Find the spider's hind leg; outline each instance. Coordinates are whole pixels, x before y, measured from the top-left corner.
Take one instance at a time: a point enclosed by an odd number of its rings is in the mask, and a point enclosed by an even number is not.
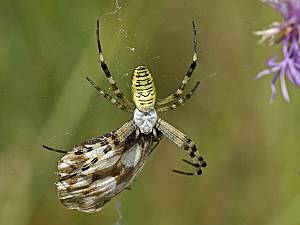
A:
[[[104,58],[100,41],[100,36],[99,19],[97,20],[96,33],[97,42],[99,61],[100,61],[100,65],[105,74],[108,81],[112,88],[112,89],[116,96],[119,102],[128,108],[132,109],[133,107],[134,109],[132,102],[131,104],[118,87],[110,72],[108,67],[106,63],[105,62]]]
[[[127,112],[133,112],[133,110],[126,105],[121,104],[119,101],[111,96],[105,91],[98,86],[93,80],[88,77],[86,77],[86,78],[93,87],[97,90],[100,95],[101,95],[108,101],[119,108],[120,109]]]
[[[180,85],[176,91],[167,97],[158,101],[157,104],[158,106],[162,106],[171,102],[175,100],[182,95],[182,94],[185,89],[185,87],[189,80],[193,72],[196,67],[197,63],[197,39],[195,23],[196,22],[192,21],[193,35],[193,54],[192,63],[191,63],[189,68]]]
[[[198,81],[194,86],[190,92],[188,93],[183,97],[179,99],[171,105],[158,107],[157,110],[157,112],[165,112],[167,111],[176,109],[178,106],[182,105],[188,100],[189,100],[194,93],[197,89],[200,83],[200,81]]]

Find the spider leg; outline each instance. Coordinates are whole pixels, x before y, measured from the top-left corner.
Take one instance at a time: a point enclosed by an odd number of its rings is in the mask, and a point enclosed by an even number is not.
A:
[[[116,106],[120,109],[127,112],[132,112],[134,111],[127,106],[122,104],[117,100],[111,96],[105,91],[98,86],[93,80],[88,77],[86,77],[86,78],[93,87],[97,90],[100,95],[101,95],[107,100]]]
[[[153,134],[155,139],[154,142],[155,143],[152,147],[150,151],[150,155],[152,153],[155,148],[156,148],[160,141],[162,137],[162,136],[161,132],[157,131],[155,127],[153,129]]]
[[[185,88],[185,87],[189,80],[196,66],[197,58],[197,39],[196,32],[195,23],[196,22],[192,21],[193,33],[194,38],[193,41],[193,49],[194,51],[192,61],[188,70],[179,87],[174,93],[165,98],[158,101],[157,104],[158,106],[167,104],[173,101],[180,96],[183,92]]]
[[[171,105],[167,106],[162,106],[157,109],[157,112],[165,112],[167,111],[176,109],[177,107],[184,104],[187,100],[191,98],[191,97],[194,93],[198,87],[200,83],[200,81],[198,81],[194,86],[191,91],[182,98],[179,99]]]
[[[161,140],[156,140],[154,145],[152,147],[150,151],[150,155],[152,153],[155,148],[156,148],[160,141]]]
[[[51,147],[45,146],[47,145],[43,145],[41,146],[48,150],[60,153],[65,154],[69,153],[67,152],[69,151],[57,149]]]
[[[178,173],[179,174],[192,176],[195,174],[191,172],[186,172],[178,170],[173,169],[172,171],[175,173]]]
[[[184,161],[187,163],[191,165],[195,168],[197,176],[202,174],[202,172],[201,168],[203,168],[207,166],[207,164],[204,160],[197,148],[194,142],[190,139],[183,133],[177,129],[166,122],[159,118],[156,124],[156,128],[165,136],[179,147],[189,153],[190,156],[192,161],[191,162],[186,160]],[[194,173],[184,172],[176,170],[174,171],[173,169],[174,172],[183,174],[188,175],[194,175]]]
[[[101,67],[105,74],[108,81],[112,88],[112,89],[116,96],[119,101],[127,107],[132,107],[132,103],[130,103],[120,90],[117,85],[110,72],[106,63],[105,62],[103,55],[101,46],[100,41],[99,23],[99,19],[98,18],[97,23],[96,30],[97,42],[99,59]]]

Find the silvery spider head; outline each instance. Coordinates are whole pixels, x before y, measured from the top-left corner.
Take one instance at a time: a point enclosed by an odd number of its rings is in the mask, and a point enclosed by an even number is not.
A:
[[[144,66],[139,65],[134,71],[132,77],[132,92],[133,100],[135,104],[137,109],[143,112],[148,112],[154,109],[155,104],[156,100],[156,94],[154,82],[150,72],[145,66]]]
[[[146,134],[148,134],[152,132],[154,126],[155,126],[157,119],[157,114],[155,110],[154,109],[148,112],[142,112],[140,111],[136,108],[134,112],[134,117],[133,119],[135,123],[139,128],[141,133]]]

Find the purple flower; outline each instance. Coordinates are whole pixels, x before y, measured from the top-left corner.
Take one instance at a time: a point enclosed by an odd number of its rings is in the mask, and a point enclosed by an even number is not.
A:
[[[268,4],[277,10],[283,17],[284,21],[280,23],[276,22],[272,23],[269,27],[264,30],[255,32],[255,34],[261,36],[261,42],[265,41],[269,41],[269,44],[272,45],[282,43],[282,59],[277,61],[277,57],[270,58],[267,62],[268,69],[261,71],[256,77],[257,79],[263,76],[268,75],[273,75],[273,79],[271,84],[272,94],[270,101],[271,104],[274,100],[277,92],[276,89],[276,81],[280,78],[281,87],[283,96],[286,101],[289,101],[289,97],[286,85],[286,76],[289,81],[295,85],[300,88],[300,51],[299,47],[300,39],[300,0],[263,0],[264,3]]]

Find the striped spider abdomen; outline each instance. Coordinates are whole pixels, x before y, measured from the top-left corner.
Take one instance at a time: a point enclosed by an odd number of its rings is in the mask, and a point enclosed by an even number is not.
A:
[[[138,66],[134,71],[132,77],[132,97],[137,109],[143,112],[147,112],[153,109],[154,109],[155,104],[156,100],[156,94],[154,82],[151,74],[149,70],[144,66]]]

